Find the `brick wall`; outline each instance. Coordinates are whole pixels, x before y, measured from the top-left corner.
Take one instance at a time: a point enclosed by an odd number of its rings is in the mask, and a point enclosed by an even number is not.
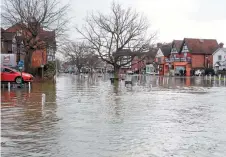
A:
[[[207,66],[207,58],[206,60],[205,55],[192,54],[192,68],[203,68]],[[212,55],[208,55],[209,65],[209,67],[212,67],[213,61],[213,57]]]
[[[204,55],[194,55],[193,53],[192,58],[192,68],[204,68]]]
[[[138,57],[135,57],[132,62],[132,69],[131,67],[132,71],[140,70],[140,69],[145,67],[146,63],[146,60],[145,59],[141,61]]]

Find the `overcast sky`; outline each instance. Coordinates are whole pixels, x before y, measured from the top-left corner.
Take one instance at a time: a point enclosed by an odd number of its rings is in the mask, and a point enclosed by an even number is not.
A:
[[[158,31],[158,41],[165,42],[169,42],[175,39],[183,39],[184,37],[195,38],[208,38],[217,39],[218,42],[224,42],[226,45],[226,0],[117,0],[116,2],[122,4],[124,8],[131,7],[137,11],[144,14],[148,19],[151,25],[151,29]],[[87,14],[93,11],[100,11],[104,13],[109,12],[112,0],[70,0],[71,8],[70,14],[75,17],[71,25],[75,25],[82,26],[82,25]],[[69,34],[74,39],[78,37],[78,34],[73,31]]]

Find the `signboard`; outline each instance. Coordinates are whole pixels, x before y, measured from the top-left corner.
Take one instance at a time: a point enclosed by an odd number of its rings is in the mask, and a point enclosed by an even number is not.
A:
[[[20,67],[24,67],[24,62],[23,61],[19,61],[18,66]]]
[[[19,61],[18,64],[19,69],[22,70],[24,66],[24,61]]]
[[[16,67],[17,63],[16,62],[16,54],[1,54],[1,65],[4,66],[12,67]]]
[[[47,62],[47,58],[46,49],[42,49],[44,50],[37,50],[33,52],[32,59],[32,67],[41,67],[41,65],[45,65]]]

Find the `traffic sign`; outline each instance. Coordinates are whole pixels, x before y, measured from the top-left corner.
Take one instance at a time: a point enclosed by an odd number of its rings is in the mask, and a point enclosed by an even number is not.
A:
[[[23,67],[24,65],[24,61],[19,61],[18,64],[19,67]]]

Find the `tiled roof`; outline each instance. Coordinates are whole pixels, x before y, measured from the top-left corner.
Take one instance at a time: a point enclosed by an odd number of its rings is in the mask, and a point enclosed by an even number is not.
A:
[[[175,44],[175,46],[178,52],[179,52],[182,44],[183,44],[183,40],[175,40],[174,39],[173,44]]]
[[[214,39],[199,39],[189,38],[185,38],[184,41],[186,44],[188,48],[191,53],[196,54],[206,54],[210,55],[214,53],[219,47],[219,46],[216,40]],[[182,50],[182,47],[181,48]]]
[[[40,32],[38,36],[42,41],[48,42],[49,45],[51,45],[55,46],[56,44],[55,35],[55,31],[50,31],[44,30],[44,29],[40,27]],[[16,24],[12,26],[5,30],[8,32],[12,32],[15,33],[16,31],[21,29],[21,24]]]
[[[55,31],[47,31],[44,30],[40,31],[40,32],[39,36],[41,40],[49,42],[55,42]]]
[[[150,58],[154,59],[157,53],[158,49],[156,48],[151,48],[147,53],[146,51],[146,55],[149,59]]]
[[[166,44],[168,45],[162,45],[161,48],[160,48],[164,56],[169,56],[171,52],[171,44]]]
[[[112,52],[114,53],[112,55],[116,57],[127,56],[132,56],[133,54],[133,52],[129,49],[123,49],[116,52]]]

